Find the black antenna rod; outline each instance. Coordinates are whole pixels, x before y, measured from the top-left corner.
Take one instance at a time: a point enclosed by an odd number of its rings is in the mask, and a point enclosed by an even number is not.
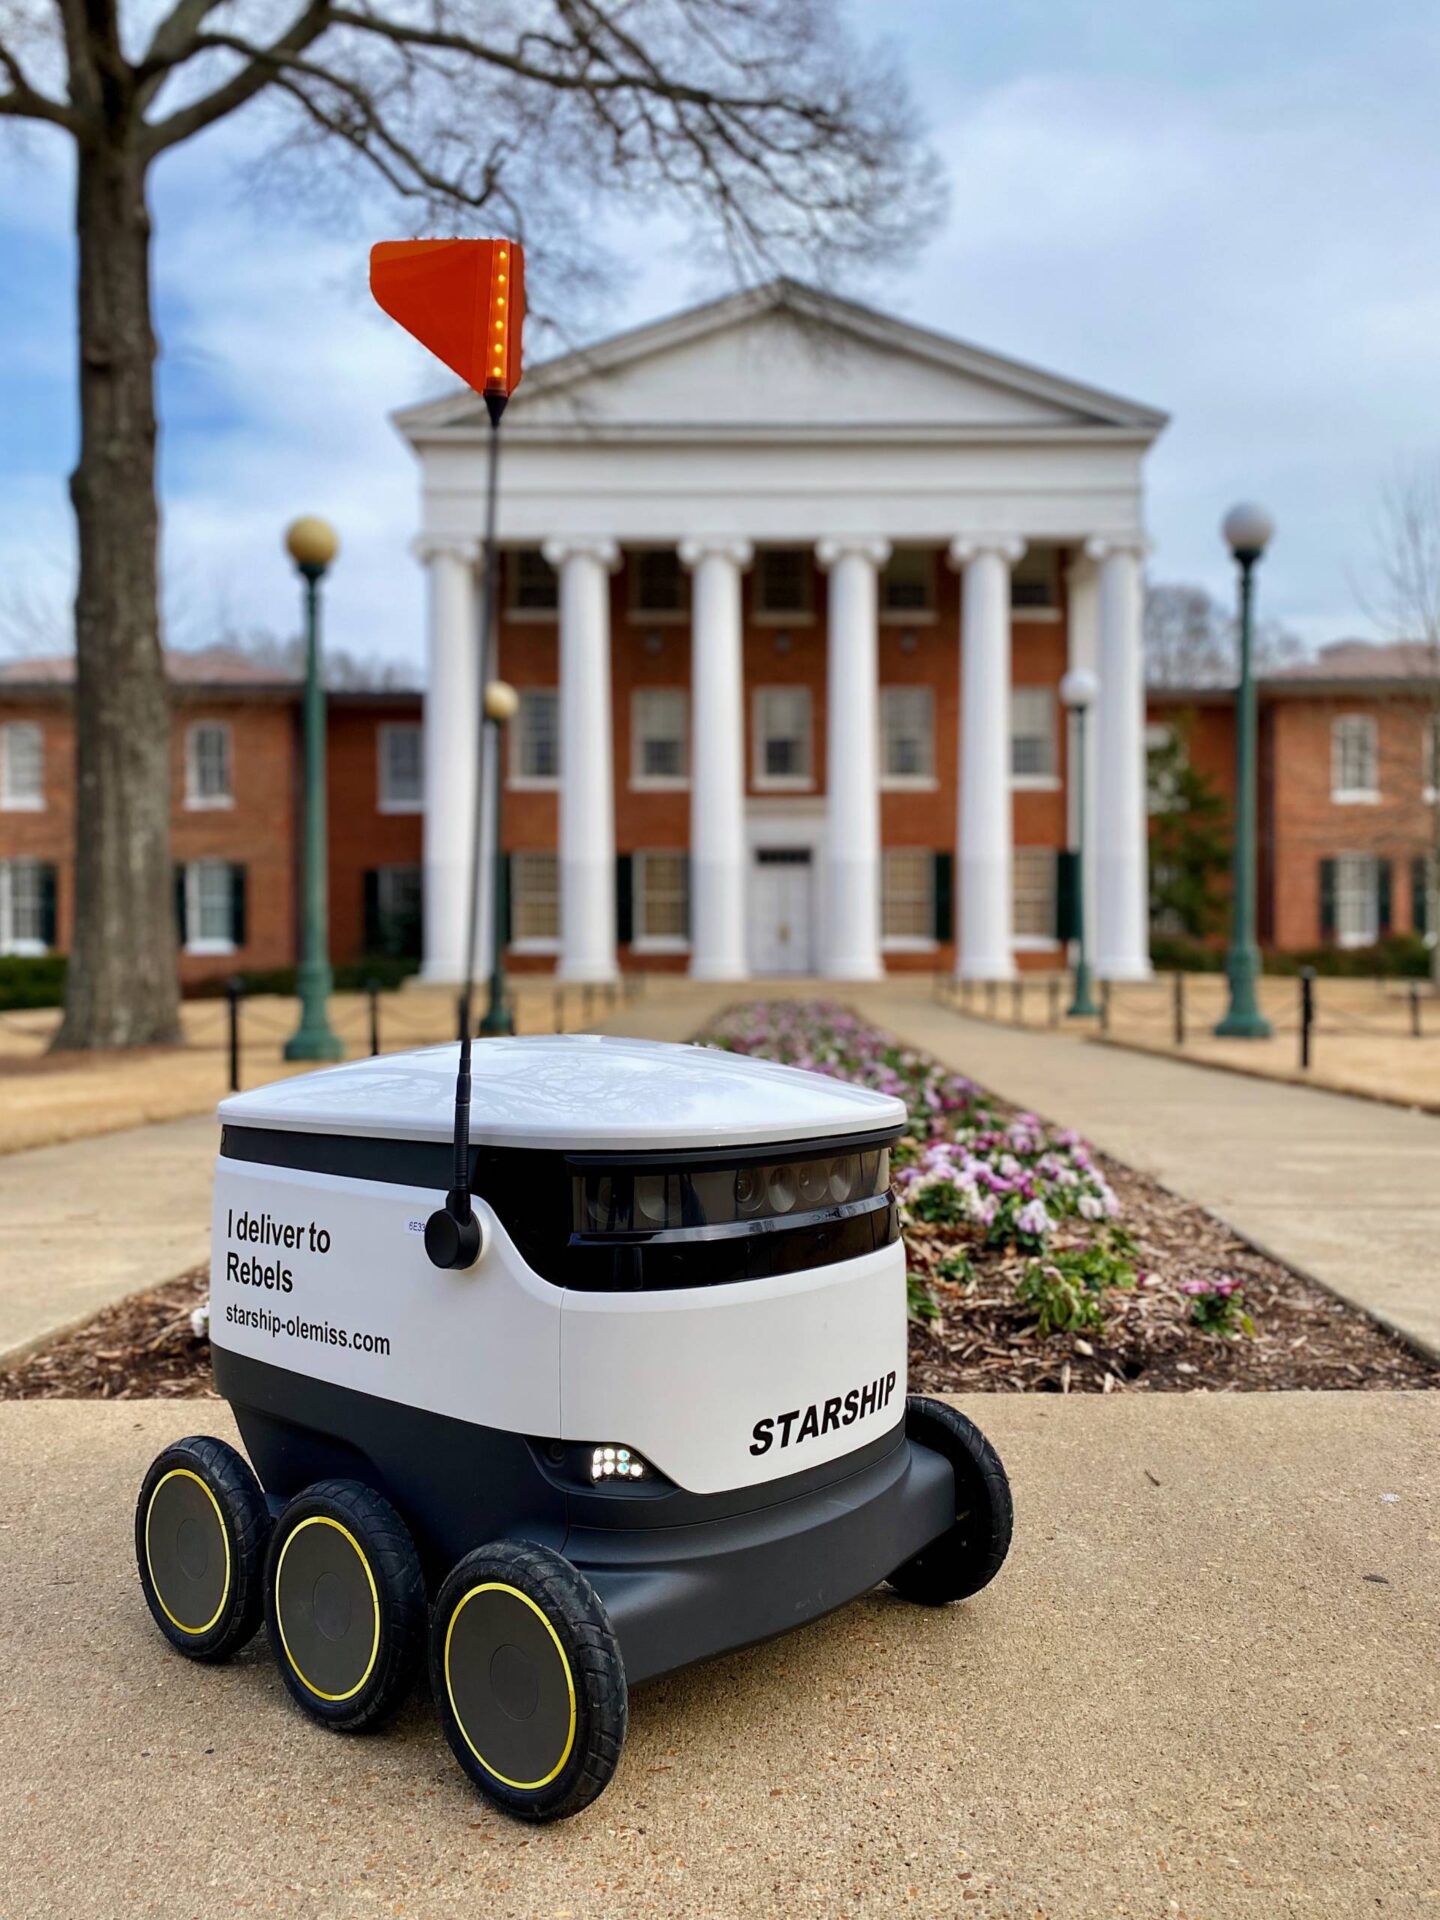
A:
[[[497,652],[497,516],[500,421],[508,399],[504,392],[486,391],[484,397],[491,425],[488,460],[480,654],[481,678],[477,730],[477,766],[468,878],[464,976],[458,1006],[459,1045],[453,1139],[452,1183],[443,1208],[435,1210],[426,1222],[424,1241],[428,1257],[439,1268],[469,1268],[479,1256],[482,1235],[470,1197],[469,1130],[472,1082],[471,1068],[473,991],[475,969],[483,797],[484,744],[487,726],[491,731],[498,787],[500,746],[499,729],[486,715],[486,689],[495,672],[492,656]],[[498,942],[501,932],[497,910],[491,939]]]

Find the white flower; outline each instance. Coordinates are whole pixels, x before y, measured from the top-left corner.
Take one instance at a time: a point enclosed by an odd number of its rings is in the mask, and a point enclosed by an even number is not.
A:
[[[1105,1210],[1102,1202],[1098,1196],[1089,1192],[1082,1194],[1078,1202],[1078,1211],[1083,1218],[1089,1221],[1097,1221],[1104,1217]]]
[[[191,1310],[190,1323],[194,1338],[199,1340],[208,1338],[210,1307],[208,1299]]]
[[[1051,1218],[1042,1201],[1036,1199],[1027,1203],[1020,1211],[1016,1219],[1016,1225],[1019,1232],[1032,1238],[1042,1238],[1051,1231],[1052,1223]]]

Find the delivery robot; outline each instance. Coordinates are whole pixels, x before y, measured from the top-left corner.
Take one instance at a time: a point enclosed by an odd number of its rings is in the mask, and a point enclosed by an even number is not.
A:
[[[474,1053],[474,1144],[450,1111],[458,1053],[454,1044],[343,1065],[227,1098],[215,1181],[210,1322],[215,1376],[254,1466],[219,1438],[189,1437],[162,1451],[145,1476],[134,1521],[140,1581],[156,1624],[175,1649],[200,1662],[226,1659],[264,1623],[283,1682],[300,1708],[327,1728],[360,1733],[393,1715],[425,1661],[445,1736],[470,1781],[504,1810],[535,1821],[576,1813],[602,1792],[620,1760],[633,1684],[813,1620],[886,1580],[904,1598],[935,1606],[975,1593],[996,1575],[1011,1540],[1012,1504],[1001,1461],[973,1424],[940,1402],[906,1397],[907,1291],[888,1158],[907,1116],[896,1099],[812,1073],[721,1051],[597,1035],[484,1040]]]

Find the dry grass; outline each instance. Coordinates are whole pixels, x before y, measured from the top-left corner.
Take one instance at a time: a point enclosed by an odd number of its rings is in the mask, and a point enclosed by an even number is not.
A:
[[[224,1000],[195,1000],[183,1005],[184,1045],[119,1054],[48,1054],[47,1049],[60,1017],[58,1009],[0,1013],[0,1154],[210,1111],[228,1090],[228,1011]],[[243,1002],[241,1087],[255,1086],[310,1068],[283,1061],[283,1044],[298,1022],[298,1003],[292,998],[257,996]],[[381,997],[380,1037],[383,1052],[453,1039],[455,998],[445,989],[409,987]],[[560,1001],[548,980],[544,986],[518,985],[514,994],[520,1032],[554,1032],[558,1018],[573,1030],[605,1012],[605,996],[571,987]],[[369,1052],[368,1002],[361,994],[336,994],[331,1001],[332,1024],[352,1056]]]

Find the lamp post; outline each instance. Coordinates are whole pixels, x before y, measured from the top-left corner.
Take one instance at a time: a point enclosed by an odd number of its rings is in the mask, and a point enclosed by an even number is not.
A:
[[[1267,512],[1248,502],[1231,508],[1221,529],[1239,567],[1239,681],[1236,697],[1236,790],[1232,868],[1231,933],[1226,962],[1229,991],[1227,1011],[1213,1031],[1220,1037],[1269,1038],[1273,1030],[1258,1005],[1256,984],[1260,974],[1260,957],[1255,938],[1256,702],[1252,663],[1254,570],[1275,530]]]
[[[284,1058],[297,1061],[331,1061],[343,1058],[344,1045],[329,1024],[327,1001],[333,982],[328,952],[327,847],[325,749],[325,702],[320,655],[320,582],[339,551],[338,536],[326,520],[306,515],[288,526],[285,545],[304,582],[306,625],[306,674],[304,700],[304,854],[302,910],[303,944],[297,982],[301,1008],[300,1024],[284,1046]]]
[[[492,959],[487,1010],[480,1024],[480,1033],[487,1035],[514,1034],[514,1015],[508,1001],[504,968],[507,907],[502,845],[503,763],[505,728],[519,710],[519,697],[513,685],[497,678],[487,683],[484,693],[484,723],[492,729],[494,781],[494,857],[492,863]]]
[[[1097,677],[1088,669],[1076,667],[1063,676],[1060,688],[1061,700],[1074,717],[1076,749],[1076,793],[1077,853],[1075,871],[1074,913],[1075,935],[1078,951],[1072,1000],[1066,1017],[1097,1017],[1100,1012],[1092,993],[1085,914],[1084,877],[1087,827],[1086,812],[1086,721],[1098,690]]]

